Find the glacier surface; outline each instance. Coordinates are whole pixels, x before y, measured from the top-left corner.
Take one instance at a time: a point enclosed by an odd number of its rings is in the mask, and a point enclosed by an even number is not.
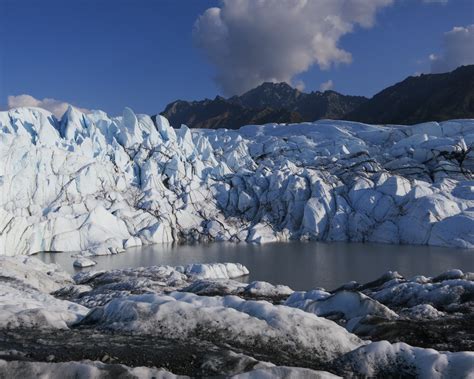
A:
[[[175,130],[161,115],[154,122],[149,116],[136,114],[126,107],[121,117],[110,117],[99,111],[86,115],[71,107],[59,121],[49,112],[36,108],[18,108],[0,114],[0,255],[30,254],[40,251],[79,251],[86,255],[114,254],[130,247],[162,242],[223,240],[261,243],[292,239],[311,239],[327,241],[364,241],[437,245],[474,248],[474,120],[457,120],[408,126],[379,126],[330,120],[290,125],[245,126],[239,130],[190,130],[185,126]]]
[[[197,367],[206,368],[201,374],[243,377],[335,377],[373,377],[400,376],[428,378],[472,377],[474,373],[474,351],[461,351],[465,345],[472,350],[474,335],[471,330],[474,301],[474,274],[452,269],[436,277],[417,276],[407,279],[395,272],[388,272],[373,282],[362,284],[351,282],[331,292],[321,289],[296,292],[287,287],[262,282],[242,283],[234,279],[249,272],[244,266],[235,263],[180,266],[157,266],[108,271],[82,272],[72,278],[55,265],[45,265],[32,256],[0,257],[0,347],[2,354],[0,361],[0,375],[11,377],[43,375],[54,378],[64,374],[77,377],[107,377],[113,373],[131,377],[175,377],[171,372],[146,366],[158,355],[164,355],[167,370],[170,357],[178,346],[184,346],[182,362],[197,360]],[[421,347],[398,341],[400,337],[409,340],[412,328],[418,330],[423,337],[415,342],[429,344]],[[426,340],[426,334],[436,329],[441,332],[440,338],[446,340],[453,334],[453,341],[445,346],[434,340]],[[143,358],[129,367],[119,364],[134,352],[131,343]],[[378,333],[390,324],[390,343]],[[191,347],[202,346],[199,357],[189,358]],[[68,362],[73,351],[83,354],[76,362]],[[175,364],[170,366],[180,374],[186,369]],[[7,343],[9,336],[13,336],[14,350]],[[123,356],[104,355],[104,350]],[[450,348],[434,349],[427,346],[444,346]],[[464,323],[465,328],[457,331],[456,326]]]

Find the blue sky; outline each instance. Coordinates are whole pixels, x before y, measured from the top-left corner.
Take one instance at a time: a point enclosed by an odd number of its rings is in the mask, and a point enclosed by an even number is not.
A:
[[[8,95],[28,94],[38,99],[52,98],[90,109],[102,109],[111,114],[120,114],[124,106],[129,106],[137,112],[153,114],[161,111],[166,104],[177,99],[200,99],[224,93],[214,79],[219,70],[208,58],[209,51],[197,47],[193,40],[193,23],[210,7],[223,6],[220,1],[191,0],[0,0],[0,107],[6,107]],[[417,72],[430,72],[429,54],[442,54],[444,34],[457,26],[466,26],[474,23],[474,0],[450,0],[444,3],[415,0],[395,0],[392,5],[384,6],[377,10],[374,24],[365,28],[355,24],[352,32],[343,34],[338,40],[338,47],[353,56],[350,63],[335,63],[325,70],[313,62],[307,71],[292,75],[293,84],[303,80],[306,91],[318,90],[323,82],[332,81],[333,89],[343,93],[371,96],[383,88]]]

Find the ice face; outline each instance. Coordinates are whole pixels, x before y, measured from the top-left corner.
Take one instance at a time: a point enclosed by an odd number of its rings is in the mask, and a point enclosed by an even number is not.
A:
[[[121,117],[109,117],[102,111],[85,115],[71,107],[59,122],[49,112],[35,108],[20,108],[0,113],[0,160],[5,163],[0,169],[0,255],[28,254],[40,251],[81,251],[89,255],[117,253],[128,247],[161,242],[223,240],[262,243],[293,238],[333,241],[365,241],[440,245],[470,248],[474,247],[474,184],[472,173],[474,166],[474,120],[458,120],[409,126],[381,126],[339,121],[325,121],[288,125],[245,126],[239,130],[190,130],[184,126],[175,131],[164,117],[159,116],[155,123],[147,115],[137,115],[127,107]]]

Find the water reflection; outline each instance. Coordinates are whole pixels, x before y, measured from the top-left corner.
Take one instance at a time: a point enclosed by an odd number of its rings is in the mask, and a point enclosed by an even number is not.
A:
[[[331,289],[351,280],[366,282],[376,278],[388,270],[396,270],[408,277],[419,274],[433,276],[451,268],[459,268],[465,271],[474,271],[474,251],[446,248],[422,246],[345,243],[290,242],[259,245],[219,243],[192,245],[155,245],[130,249],[119,255],[98,257],[94,258],[98,263],[92,270],[159,265],[182,265],[192,263],[231,262],[239,262],[247,266],[252,274],[243,280],[263,280],[273,283],[284,284],[299,290],[320,287]],[[72,265],[73,260],[69,253],[42,253],[38,256],[47,263],[58,263],[71,273],[76,272]]]

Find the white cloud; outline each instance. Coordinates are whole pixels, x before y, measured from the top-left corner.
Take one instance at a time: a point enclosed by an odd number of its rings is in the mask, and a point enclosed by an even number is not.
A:
[[[216,80],[227,95],[241,93],[265,81],[284,82],[291,83],[294,76],[307,70],[316,63],[321,69],[329,69],[333,64],[351,63],[352,55],[338,46],[341,37],[352,32],[356,26],[367,28],[372,27],[378,10],[391,4],[391,0],[223,0],[220,7],[209,8],[195,22],[193,33],[196,44],[203,49],[209,59],[217,68]]]
[[[49,111],[59,118],[64,114],[70,104],[62,101],[50,98],[45,98],[41,100],[37,99],[32,96],[25,94],[15,96],[8,96],[7,103],[8,109],[16,108],[21,107],[37,107],[45,109]],[[74,107],[77,109],[85,113],[89,113],[90,111],[84,108]]]
[[[333,88],[334,84],[332,80],[327,80],[329,81],[323,82],[320,86],[320,91],[324,92],[325,91],[329,90]]]
[[[305,83],[301,80],[299,80],[294,83],[294,87],[300,91],[304,91],[305,87]]]
[[[462,65],[474,64],[474,24],[463,27],[455,27],[450,31],[444,34],[443,45],[443,51],[441,55],[430,54],[429,58],[431,62],[431,72],[434,73],[448,72]]]

